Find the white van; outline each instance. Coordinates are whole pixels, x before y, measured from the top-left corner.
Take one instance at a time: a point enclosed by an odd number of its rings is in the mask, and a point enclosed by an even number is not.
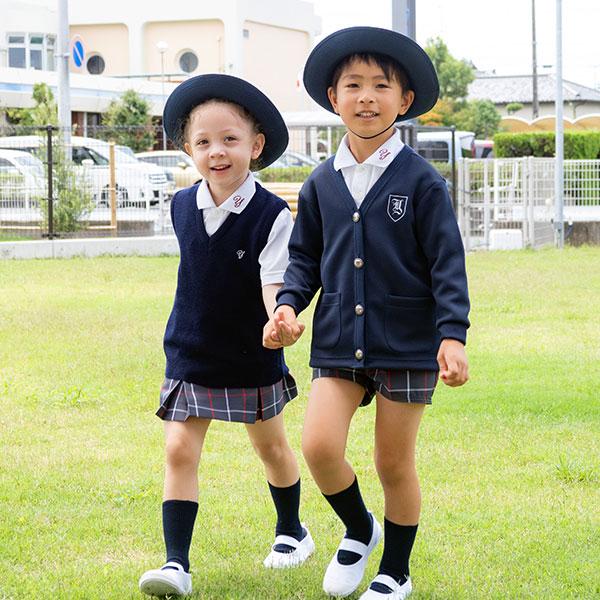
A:
[[[417,152],[426,159],[433,162],[443,162],[449,164],[452,162],[452,131],[427,131],[417,132]],[[455,161],[462,157],[471,157],[476,133],[467,131],[455,131]]]
[[[167,197],[167,179],[163,170],[156,166],[133,160],[115,147],[115,174],[117,206],[138,205],[152,205]],[[90,187],[90,191],[98,206],[110,206],[110,147],[108,142],[92,138],[71,136],[71,150],[72,160],[78,171],[84,176]],[[38,157],[43,150],[45,139],[40,136],[30,135],[28,136],[12,136],[0,138],[0,148],[24,150]]]

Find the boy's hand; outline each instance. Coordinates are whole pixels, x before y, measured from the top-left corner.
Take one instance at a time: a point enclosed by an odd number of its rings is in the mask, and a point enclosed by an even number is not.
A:
[[[304,324],[297,322],[295,312],[290,306],[282,305],[277,310],[273,316],[265,326],[263,332],[263,345],[267,348],[272,349],[276,349],[294,344],[302,334],[305,328]]]
[[[460,341],[452,339],[445,339],[441,342],[437,357],[437,360],[440,367],[440,378],[447,386],[456,387],[463,385],[469,379],[468,368],[468,362],[464,345]]]

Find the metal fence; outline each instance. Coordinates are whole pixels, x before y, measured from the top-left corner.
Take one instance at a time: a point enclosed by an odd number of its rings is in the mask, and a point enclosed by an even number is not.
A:
[[[457,214],[466,250],[478,249],[537,248],[555,243],[555,191],[554,187],[555,159],[526,157],[511,159],[460,159],[458,173],[458,201]],[[600,160],[564,160],[564,220],[567,225],[567,236],[574,224],[600,221]]]

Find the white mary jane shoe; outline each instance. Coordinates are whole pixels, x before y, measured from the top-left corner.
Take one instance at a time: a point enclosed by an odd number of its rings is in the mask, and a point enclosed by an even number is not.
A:
[[[361,595],[359,600],[403,600],[408,597],[412,590],[412,585],[410,577],[401,585],[390,576],[383,574],[379,574],[374,578],[369,587],[370,588]],[[370,587],[375,583],[382,584],[388,588],[391,592],[378,591]]]
[[[140,579],[139,584],[140,591],[147,595],[156,596],[168,596],[172,595],[183,596],[190,594],[192,591],[191,574],[185,572],[180,564],[176,562],[168,562],[160,569],[155,569],[145,572]]]
[[[299,541],[290,536],[284,535],[278,535],[275,540],[270,552],[263,562],[264,566],[270,568],[289,568],[298,566],[304,563],[309,556],[311,555],[315,548],[314,542],[309,531],[302,522],[302,527],[306,534],[304,538]],[[295,549],[290,552],[278,552],[274,548],[282,543]]]
[[[326,594],[337,597],[346,597],[356,590],[363,578],[369,556],[382,537],[382,527],[370,512],[373,522],[373,526],[371,538],[368,545],[358,541],[347,538],[343,538],[327,568],[323,581],[323,589]],[[338,560],[338,554],[340,550],[349,551],[358,554],[361,558],[355,563],[348,565],[341,564]]]

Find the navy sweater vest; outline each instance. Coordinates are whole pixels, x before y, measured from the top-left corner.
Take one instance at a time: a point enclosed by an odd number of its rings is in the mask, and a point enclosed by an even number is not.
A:
[[[258,387],[272,384],[280,380],[288,370],[284,362],[282,350],[267,350],[262,345],[262,330],[268,319],[262,296],[259,256],[266,244],[275,219],[282,209],[289,209],[285,202],[257,184],[255,196],[240,214],[231,214],[212,236],[208,236],[204,226],[202,212],[196,206],[196,185],[178,192],[171,202],[171,216],[181,253],[175,301],[164,335],[164,348],[167,360],[166,377],[213,387]]]
[[[441,338],[454,338],[465,343],[469,308],[463,245],[445,182],[435,169],[406,145],[368,193],[358,209],[340,172],[334,170],[333,157],[315,169],[305,183],[300,194],[297,216],[290,242],[290,264],[285,275],[285,284],[278,294],[278,304],[289,304],[299,313],[308,306],[315,293],[322,290],[315,308],[310,366],[397,369],[439,369],[436,357]]]

